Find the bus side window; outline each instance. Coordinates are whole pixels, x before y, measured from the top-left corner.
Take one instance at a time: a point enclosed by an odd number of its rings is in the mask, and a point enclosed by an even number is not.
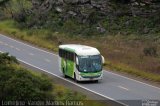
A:
[[[66,58],[71,61],[74,61],[74,53],[67,51],[65,52],[67,52],[66,55],[67,57]]]
[[[67,59],[67,51],[64,50],[64,58]]]
[[[61,49],[59,49],[59,56],[63,58],[65,57],[65,51]]]
[[[70,60],[73,61],[74,61],[74,53],[71,52],[70,55]]]
[[[74,61],[74,53],[71,53],[71,60]]]
[[[68,51],[65,51],[65,59],[69,60],[68,59]]]
[[[70,59],[72,62],[72,53],[70,53]]]
[[[68,52],[68,56],[67,54],[68,57],[68,60],[70,60],[70,52]]]
[[[59,49],[59,56],[63,58],[65,58],[65,53],[66,55],[65,50]]]
[[[73,61],[75,61],[75,53],[70,52],[65,50],[59,49],[59,56],[66,59]]]

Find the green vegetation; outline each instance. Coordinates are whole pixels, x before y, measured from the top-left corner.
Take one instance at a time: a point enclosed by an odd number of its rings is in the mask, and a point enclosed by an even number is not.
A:
[[[134,75],[141,78],[145,78],[144,79],[153,81],[158,82],[160,81],[160,75],[148,72],[146,72],[136,69],[130,67],[123,64],[116,64],[116,66],[113,64],[109,62],[107,62],[105,63],[106,67],[106,68],[111,69],[115,69],[116,71],[123,72]]]
[[[1,33],[4,33],[8,35],[16,38],[20,38],[22,40],[28,41],[28,42],[36,44],[40,46],[40,47],[44,47],[49,49],[52,50],[56,50],[55,46],[56,46],[52,40],[51,37],[55,38],[54,37],[53,35],[52,37],[52,33],[49,31],[44,29],[38,30],[39,29],[35,30],[19,29],[19,27],[17,27],[17,22],[15,22],[12,20],[6,20],[0,23],[0,29]],[[47,38],[48,39],[50,39],[49,43],[48,41]],[[55,37],[56,39],[56,36]]]
[[[18,63],[15,57],[11,56],[8,56],[8,53],[3,53],[5,54],[0,54],[0,90],[0,99],[3,100],[41,100],[54,100],[54,97],[51,92],[54,89],[50,80],[45,76],[37,76],[33,74],[25,69],[24,69],[17,64]]]
[[[53,2],[46,2],[34,0],[36,2],[24,0],[17,2],[19,0],[11,0],[8,2],[6,1],[1,4],[0,17],[1,20],[0,25],[0,32],[12,37],[20,39],[50,50],[57,52],[59,44],[64,43],[72,43],[83,44],[93,46],[99,49],[106,59],[106,68],[110,68],[111,70],[115,70],[132,74],[148,80],[154,81],[160,83],[159,73],[160,74],[160,27],[159,19],[160,21],[159,2],[158,0],[150,0],[149,2],[146,0],[135,0],[135,2],[128,0],[116,0],[112,1],[102,0],[92,0],[96,4],[88,3],[62,3],[57,1]]]

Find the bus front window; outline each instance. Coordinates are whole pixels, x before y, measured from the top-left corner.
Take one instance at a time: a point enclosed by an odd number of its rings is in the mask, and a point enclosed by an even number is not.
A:
[[[100,55],[95,55],[91,56],[78,56],[79,62],[79,71],[82,72],[95,72],[103,70],[102,69],[102,60]]]

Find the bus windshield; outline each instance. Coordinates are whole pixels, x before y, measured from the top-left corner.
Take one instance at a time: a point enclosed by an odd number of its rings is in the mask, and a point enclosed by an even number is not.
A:
[[[79,67],[78,68],[80,72],[95,72],[103,70],[102,69],[102,60],[100,55],[94,55],[92,56],[78,56],[79,62]]]

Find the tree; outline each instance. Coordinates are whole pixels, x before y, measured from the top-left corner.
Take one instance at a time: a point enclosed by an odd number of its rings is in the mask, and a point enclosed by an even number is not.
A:
[[[18,64],[18,60],[13,56],[9,56],[9,53],[3,53],[1,54],[0,55],[0,64],[6,64],[4,65],[9,64],[15,63]]]
[[[4,5],[10,1],[11,0],[0,0],[0,7],[2,6],[6,6]]]
[[[0,100],[14,100],[12,101],[19,100],[25,101],[34,100],[54,100],[54,97],[52,93],[51,93],[53,89],[52,82],[44,75],[38,76],[33,74],[29,71],[25,69],[24,69],[17,64],[17,61],[15,57],[11,56],[10,57],[8,53],[3,53],[2,55],[0,52]]]

